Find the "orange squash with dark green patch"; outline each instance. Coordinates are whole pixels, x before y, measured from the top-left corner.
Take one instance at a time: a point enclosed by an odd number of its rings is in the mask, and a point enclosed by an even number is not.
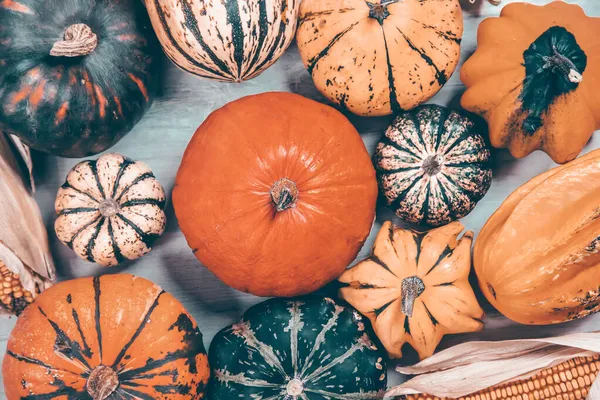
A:
[[[21,315],[9,339],[2,369],[6,398],[10,400],[25,399],[141,399],[190,400],[203,398],[210,373],[201,334],[195,321],[176,299],[148,280],[126,274],[117,274],[99,277],[78,279],[59,283],[41,294]]]
[[[60,156],[79,157],[98,153],[110,147],[131,130],[150,106],[157,88],[159,46],[144,8],[137,0],[107,1],[96,0],[56,1],[32,0],[0,0],[0,129],[18,136],[30,147]]]

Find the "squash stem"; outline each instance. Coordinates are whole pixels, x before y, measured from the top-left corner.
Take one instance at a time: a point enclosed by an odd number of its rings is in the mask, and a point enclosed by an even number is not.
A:
[[[88,25],[79,23],[69,26],[65,31],[63,38],[63,40],[55,42],[50,52],[50,56],[63,57],[76,57],[88,55],[94,51],[97,46],[98,42],[97,36]]]
[[[100,365],[91,372],[86,383],[86,389],[93,400],[105,400],[116,390],[119,385],[119,381],[118,376],[112,368],[102,365]]]
[[[559,72],[563,74],[565,78],[572,83],[580,83],[583,79],[582,74],[578,70],[574,63],[568,58],[559,53],[557,49],[553,48],[554,54],[551,56],[542,56],[545,63],[543,66],[544,69],[552,69],[553,72]]]
[[[103,217],[108,217],[108,218],[112,217],[117,214],[120,210],[120,206],[119,205],[114,199],[109,198],[104,200],[100,203],[99,209],[100,213]]]
[[[288,178],[283,178],[274,183],[270,190],[270,194],[273,202],[276,207],[277,212],[283,211],[287,209],[295,207],[298,197],[298,190],[296,184]]]
[[[409,317],[412,317],[415,302],[418,297],[422,294],[425,289],[425,285],[421,278],[417,276],[406,277],[402,282],[402,286],[401,288],[402,300],[401,309],[404,314]]]

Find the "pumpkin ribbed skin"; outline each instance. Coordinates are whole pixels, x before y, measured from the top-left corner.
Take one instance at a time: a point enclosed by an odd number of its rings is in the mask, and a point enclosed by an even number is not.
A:
[[[119,154],[105,154],[95,161],[84,161],[79,163],[70,171],[56,198],[55,207],[58,217],[54,224],[58,238],[81,258],[106,266],[113,266],[123,261],[136,259],[149,252],[153,243],[164,231],[166,224],[166,217],[164,211],[166,197],[163,189],[150,170],[144,163],[131,160]]]
[[[230,0],[226,1],[214,0],[144,0],[155,30],[166,53],[173,62],[182,69],[202,77],[223,81],[239,82],[256,77],[275,62],[290,45],[296,30],[299,0]]]
[[[511,194],[483,227],[477,239],[474,251],[474,266],[482,291],[491,304],[510,319],[525,324],[553,324],[587,316],[600,310],[600,149],[564,165],[546,172],[534,178]]]
[[[338,277],[357,255],[368,235],[374,221],[377,192],[375,173],[367,151],[357,131],[343,115],[331,107],[288,93],[265,93],[239,99],[212,113],[197,130],[187,148],[179,169],[173,194],[173,204],[182,231],[198,259],[223,281],[234,288],[260,296],[292,296],[310,293]]]
[[[155,95],[157,83],[157,64],[160,48],[143,7],[137,0],[110,1],[96,0],[58,1],[32,0],[6,0],[0,2],[0,126],[3,131],[17,135],[30,147],[60,156],[81,157],[101,152],[111,146],[132,129],[149,107]],[[77,57],[50,56],[54,44],[63,40],[66,31],[74,24],[85,24],[97,38],[97,45],[91,53]]]
[[[390,206],[399,217],[412,223],[439,226],[461,218],[469,214],[491,186],[492,172],[490,160],[491,154],[486,141],[469,118],[456,111],[449,110],[438,105],[425,105],[411,111],[400,113],[378,143],[374,157],[380,189]]]
[[[209,354],[213,376],[208,391],[208,398],[216,400],[229,399],[262,399],[283,400],[294,399],[315,400],[336,399],[340,400],[381,399],[387,385],[385,353],[379,350],[369,336],[366,321],[351,308],[339,306],[330,298],[311,297],[286,300],[282,299],[273,299],[259,304],[246,311],[241,321],[222,330],[213,340]]]
[[[376,116],[387,115],[418,106],[436,94],[452,74],[458,63],[460,54],[460,45],[463,29],[462,11],[458,0],[426,1],[414,0],[304,0],[301,5],[297,41],[302,60],[310,73],[318,90],[332,101],[356,114]]]
[[[482,329],[484,313],[479,305],[468,280],[471,269],[471,246],[474,232],[467,231],[459,238],[464,228],[458,221],[425,233],[398,228],[388,220],[383,225],[375,241],[371,256],[345,271],[339,279],[343,286],[340,290],[340,297],[370,319],[377,335],[391,357],[402,358],[402,347],[407,343],[415,349],[421,359],[431,356],[444,335],[478,331]]]
[[[2,372],[7,399],[132,399],[196,399],[203,398],[210,371],[200,332],[194,320],[176,299],[151,282],[131,275],[118,274],[92,278],[83,278],[59,283],[41,294],[21,315],[9,338]]]
[[[560,1],[554,1],[542,7],[526,3],[513,3],[504,7],[499,18],[488,18],[480,24],[478,32],[478,49],[461,69],[461,79],[468,88],[460,101],[463,107],[484,117],[488,122],[491,142],[494,147],[508,148],[513,156],[521,158],[539,149],[547,153],[556,163],[564,163],[577,157],[596,129],[600,128],[600,55],[597,46],[597,39],[600,35],[600,19],[587,17],[580,6]]]

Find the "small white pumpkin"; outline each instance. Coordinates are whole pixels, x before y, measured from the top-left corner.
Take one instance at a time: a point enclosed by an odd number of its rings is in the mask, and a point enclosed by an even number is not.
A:
[[[69,247],[81,258],[106,266],[113,266],[123,261],[137,259],[150,251],[152,243],[163,233],[166,225],[166,217],[164,211],[166,197],[164,190],[146,164],[131,160],[119,154],[105,154],[95,161],[89,160],[78,163],[68,174],[65,184],[59,189],[55,204],[58,217],[55,223],[55,230],[59,240]]]

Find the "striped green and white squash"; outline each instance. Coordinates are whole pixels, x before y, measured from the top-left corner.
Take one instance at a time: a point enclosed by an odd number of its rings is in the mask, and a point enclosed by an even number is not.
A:
[[[386,131],[377,146],[374,161],[381,193],[385,196],[387,202],[400,218],[412,223],[440,226],[463,217],[470,213],[479,201],[487,192],[491,184],[492,176],[490,147],[476,128],[474,122],[463,114],[435,105],[423,105],[411,111],[401,112]]]
[[[168,57],[182,69],[199,76],[222,81],[241,82],[256,77],[275,62],[287,48],[294,37],[297,24],[297,16],[300,0],[144,0],[154,28]]]
[[[212,379],[208,391],[208,399],[319,400],[379,399],[383,397],[387,381],[385,355],[374,343],[367,332],[369,325],[356,310],[338,305],[332,299],[319,297],[307,297],[292,299],[271,299],[250,308],[239,322],[222,330],[213,340],[209,353]]]
[[[55,207],[58,217],[55,223],[55,230],[59,239],[83,259],[107,266],[113,266],[123,261],[136,259],[149,252],[153,243],[164,231],[166,224],[164,209],[166,199],[164,190],[146,164],[131,160],[119,154],[105,154],[95,161],[89,160],[78,163],[69,173],[56,198]]]

